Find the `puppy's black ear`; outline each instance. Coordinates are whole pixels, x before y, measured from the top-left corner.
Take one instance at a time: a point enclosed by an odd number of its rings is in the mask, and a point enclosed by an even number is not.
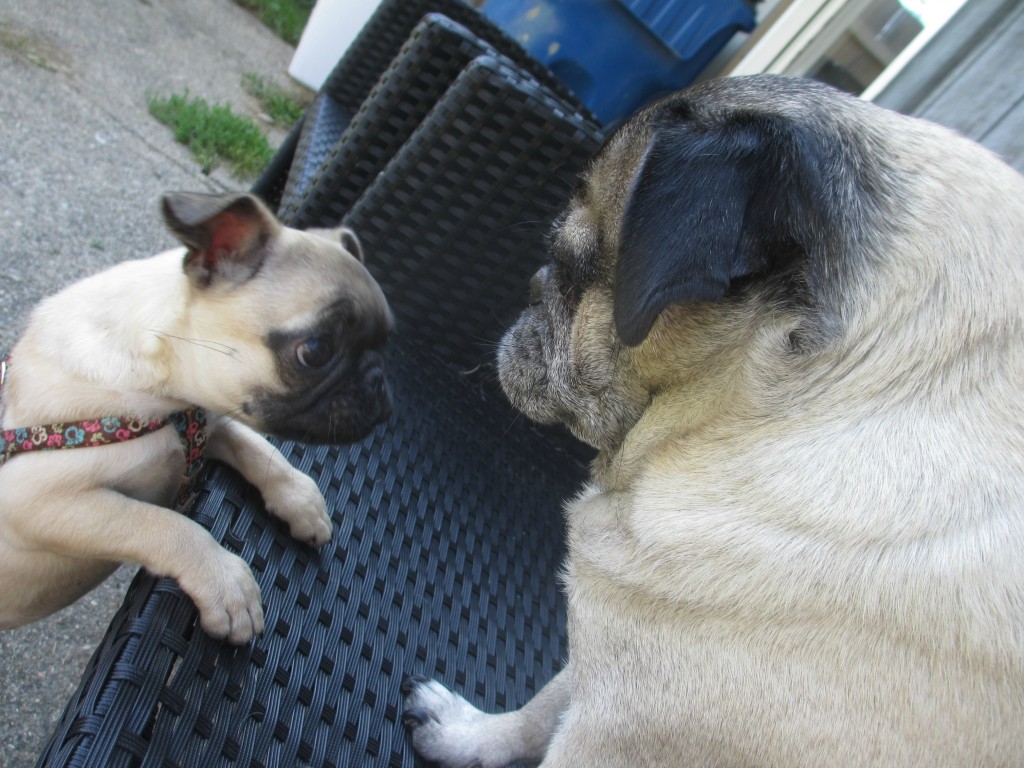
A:
[[[250,280],[261,267],[266,254],[266,244],[281,225],[258,199],[248,194],[231,194],[219,195],[188,193],[169,193],[162,198],[162,211],[168,227],[188,249],[184,262],[184,271],[195,284],[205,287],[216,281],[225,281],[238,285]]]
[[[632,186],[623,216],[615,292],[614,316],[619,336],[630,347],[643,342],[660,313],[669,305],[687,301],[713,301],[722,297],[734,279],[750,274],[763,267],[756,252],[747,246],[744,223],[757,178],[759,132],[750,124],[703,130],[687,123],[670,124],[656,130]]]

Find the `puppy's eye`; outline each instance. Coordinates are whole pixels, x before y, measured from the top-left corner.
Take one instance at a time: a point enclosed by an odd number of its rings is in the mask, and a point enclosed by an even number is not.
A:
[[[332,358],[333,348],[328,341],[319,336],[315,336],[300,342],[296,348],[296,359],[301,366],[307,368],[321,368]]]

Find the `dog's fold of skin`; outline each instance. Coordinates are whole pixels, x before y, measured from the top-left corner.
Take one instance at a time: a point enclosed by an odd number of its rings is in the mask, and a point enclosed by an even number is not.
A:
[[[390,412],[379,352],[394,322],[380,288],[362,265],[358,242],[348,230],[307,234],[284,227],[251,195],[197,195],[178,193],[164,197],[164,219],[186,246],[143,260],[129,261],[74,284],[38,305],[12,354],[12,365],[2,393],[2,426],[7,429],[120,415],[149,420],[195,404],[208,410],[207,457],[228,462],[260,490],[268,509],[288,524],[293,537],[316,547],[329,541],[332,527],[323,496],[312,479],[295,469],[255,429],[312,442],[342,442],[361,438]],[[0,629],[34,621],[74,601],[125,562],[139,563],[157,575],[174,577],[199,608],[202,626],[209,634],[242,644],[264,627],[259,588],[246,562],[220,547],[206,529],[170,508],[184,469],[183,447],[172,425],[133,441],[90,448],[25,454],[12,458],[0,470]]]
[[[768,75],[708,82],[646,108],[609,138],[553,231],[550,263],[533,278],[530,305],[502,342],[498,359],[502,385],[515,406],[538,422],[562,422],[599,451],[588,486],[567,505],[569,664],[529,705],[514,713],[487,716],[436,682],[409,680],[405,716],[416,749],[444,766],[495,766],[543,759],[542,766],[1003,766],[1024,764],[1024,179],[995,156],[950,131],[878,108],[818,84]]]

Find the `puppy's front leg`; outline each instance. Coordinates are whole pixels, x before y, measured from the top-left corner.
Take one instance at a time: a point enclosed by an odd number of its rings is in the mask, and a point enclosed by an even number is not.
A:
[[[571,667],[567,666],[520,710],[503,714],[485,714],[438,682],[420,677],[408,677],[403,686],[406,706],[403,719],[418,754],[447,768],[500,768],[514,762],[538,762],[543,759],[561,721],[561,716],[569,704],[572,686]]]
[[[89,560],[115,563],[138,562],[155,575],[174,578],[199,609],[202,628],[211,636],[238,644],[248,642],[254,634],[262,633],[264,626],[260,589],[247,563],[220,546],[205,528],[185,516],[167,508],[137,500],[103,487],[73,493],[61,492],[37,497],[38,506],[9,508],[9,533],[19,541],[18,552],[40,552],[67,558],[69,563],[82,563]],[[61,585],[45,585],[36,585],[42,593],[61,590]],[[68,569],[55,570],[55,578],[67,579]]]
[[[317,547],[329,542],[332,534],[332,526],[323,495],[310,477],[292,467],[277,449],[255,431],[236,421],[225,420],[211,430],[206,450],[209,456],[227,463],[237,469],[245,479],[259,490],[264,500],[267,510],[288,524],[291,535],[296,539]]]

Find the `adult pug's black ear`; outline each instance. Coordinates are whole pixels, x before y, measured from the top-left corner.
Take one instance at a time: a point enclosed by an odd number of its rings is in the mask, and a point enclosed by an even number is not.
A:
[[[258,272],[266,256],[266,244],[280,226],[268,209],[254,196],[247,194],[230,194],[218,195],[191,193],[169,193],[162,198],[162,211],[168,227],[188,249],[184,261],[184,271],[194,284],[204,287],[222,281],[237,285],[246,282]]]
[[[725,127],[705,128],[679,121],[656,129],[632,186],[622,220],[613,316],[622,342],[632,347],[644,341],[659,314],[669,305],[689,301],[713,301],[721,298],[734,280],[763,268],[757,253],[747,246],[744,223],[756,182],[760,132],[753,123],[735,123]]]

